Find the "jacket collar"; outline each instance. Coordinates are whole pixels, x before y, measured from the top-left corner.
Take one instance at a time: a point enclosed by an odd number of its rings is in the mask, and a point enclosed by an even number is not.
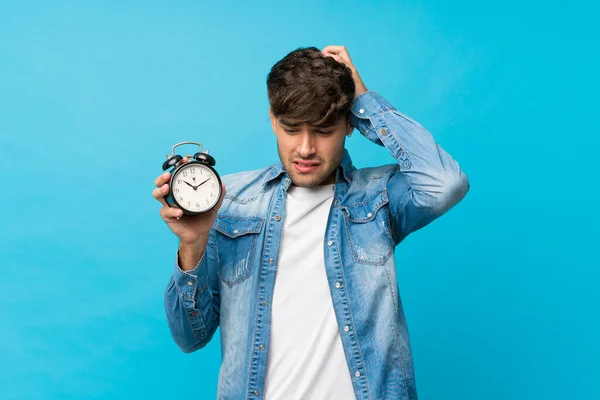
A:
[[[339,183],[340,181],[344,181],[349,184],[350,182],[350,175],[355,169],[352,163],[352,161],[347,149],[344,148],[343,155],[338,168],[336,172],[336,183]],[[275,164],[270,168],[265,176],[262,185],[265,186],[279,178],[287,177],[288,175],[284,168],[282,163],[280,162]]]

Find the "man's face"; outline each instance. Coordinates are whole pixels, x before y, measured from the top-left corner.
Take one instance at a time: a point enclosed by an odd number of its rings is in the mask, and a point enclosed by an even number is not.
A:
[[[352,132],[353,128],[344,116],[340,117],[332,126],[313,126],[305,123],[299,124],[294,121],[290,121],[283,118],[276,118],[270,113],[273,131],[277,137],[279,157],[286,171],[296,186],[309,187],[334,183],[336,170],[342,158],[346,136]]]

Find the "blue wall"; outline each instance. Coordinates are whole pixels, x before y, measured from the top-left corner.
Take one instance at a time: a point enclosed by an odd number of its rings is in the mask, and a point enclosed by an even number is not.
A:
[[[3,176],[0,239],[0,399],[58,399],[215,398],[220,353],[218,334],[205,350],[189,355],[182,354],[170,339],[161,297],[172,270],[177,242],[158,215],[159,204],[152,198],[153,181],[173,143],[196,139],[210,149],[222,174],[261,167],[278,159],[269,123],[265,79],[270,66],[287,53],[299,46],[345,45],[368,88],[384,94],[397,108],[421,122],[460,163],[472,182],[468,197],[447,215],[407,239],[397,250],[400,289],[411,332],[419,393],[423,399],[600,399],[599,237],[598,98],[598,29],[594,9],[577,2],[451,2],[312,1],[276,3],[246,2],[216,6],[214,2],[94,2],[0,2],[0,147]],[[358,167],[389,162],[392,157],[356,132],[347,145]]]

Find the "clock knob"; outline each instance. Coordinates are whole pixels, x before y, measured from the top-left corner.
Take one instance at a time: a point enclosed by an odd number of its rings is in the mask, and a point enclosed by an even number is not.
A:
[[[215,166],[216,162],[214,158],[206,153],[198,152],[192,157],[199,162],[210,165],[211,166]]]
[[[176,156],[171,157],[164,162],[162,166],[163,171],[164,171],[174,166],[183,159],[183,157],[179,155],[174,155]]]

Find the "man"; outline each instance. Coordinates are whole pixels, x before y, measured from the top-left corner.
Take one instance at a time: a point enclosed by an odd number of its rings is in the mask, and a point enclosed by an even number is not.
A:
[[[344,46],[327,46],[321,51],[313,47],[294,50],[271,68],[267,81],[271,120],[281,162],[262,169],[223,176],[225,193],[213,212],[197,217],[181,217],[181,210],[167,207],[162,198],[168,191],[169,172],[157,177],[153,196],[163,203],[160,215],[180,240],[173,275],[164,294],[168,324],[175,342],[185,353],[204,348],[220,325],[222,356],[217,397],[225,399],[417,399],[409,337],[397,285],[394,249],[404,238],[445,213],[465,196],[470,184],[456,161],[446,153],[423,127],[394,108],[382,95],[366,89]],[[355,127],[371,142],[385,146],[398,163],[356,170],[343,144]]]

